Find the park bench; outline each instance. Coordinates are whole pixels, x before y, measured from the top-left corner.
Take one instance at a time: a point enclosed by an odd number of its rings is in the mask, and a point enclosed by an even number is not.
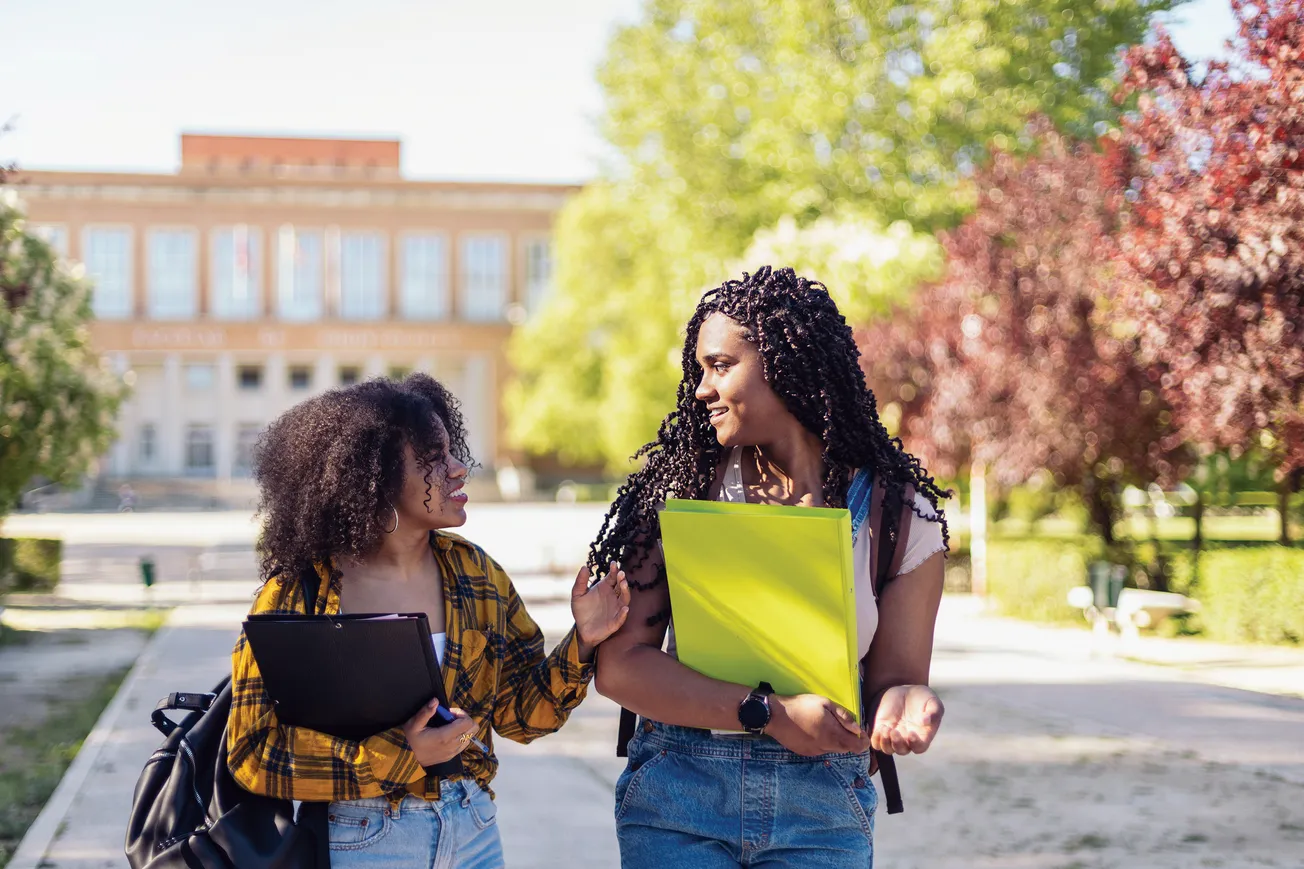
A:
[[[1084,616],[1098,633],[1106,633],[1113,629],[1128,637],[1136,637],[1141,629],[1153,628],[1172,616],[1200,611],[1200,602],[1181,594],[1123,587],[1126,574],[1126,567],[1097,561],[1088,567],[1088,584],[1070,589],[1067,596],[1069,606],[1083,611]]]

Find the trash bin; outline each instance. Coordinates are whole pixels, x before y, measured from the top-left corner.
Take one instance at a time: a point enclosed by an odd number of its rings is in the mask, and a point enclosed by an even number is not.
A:
[[[142,583],[146,588],[150,588],[155,582],[155,563],[152,557],[146,556],[141,558],[139,564]]]
[[[1094,604],[1098,610],[1117,607],[1118,600],[1126,578],[1126,567],[1103,561],[1097,561],[1088,566],[1089,584],[1093,592]]]

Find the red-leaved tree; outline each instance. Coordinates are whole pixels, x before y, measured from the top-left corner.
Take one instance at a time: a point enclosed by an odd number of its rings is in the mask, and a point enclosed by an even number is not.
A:
[[[971,461],[983,462],[1001,485],[1020,484],[1044,469],[1052,473],[1058,486],[1078,489],[1087,501],[1094,529],[1111,544],[1120,483],[1171,479],[1184,470],[1185,453],[1169,433],[1167,411],[1158,392],[1159,369],[1136,364],[1134,341],[1099,304],[1107,279],[1115,221],[1100,160],[1089,147],[1072,143],[1039,124],[1040,152],[1030,160],[999,153],[978,178],[979,205],[965,224],[943,236],[949,267],[944,281],[927,288],[913,301],[911,315],[866,331],[862,340],[869,380],[888,398],[903,395],[911,401],[902,424],[903,437],[942,475],[952,474]]]
[[[1134,324],[1141,359],[1166,370],[1160,386],[1181,437],[1204,451],[1262,449],[1277,462],[1282,498],[1282,538],[1288,539],[1286,501],[1304,466],[1304,0],[1231,0],[1240,26],[1232,63],[1212,63],[1201,77],[1165,35],[1126,54],[1121,99],[1136,97],[1136,110],[1125,116],[1112,168],[1123,199],[1118,249],[1121,268],[1112,293],[1118,315]]]

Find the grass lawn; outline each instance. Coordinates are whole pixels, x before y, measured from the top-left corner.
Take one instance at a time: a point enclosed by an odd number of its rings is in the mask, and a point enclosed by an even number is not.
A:
[[[83,675],[67,678],[59,687],[57,696],[71,699],[50,701],[47,715],[41,723],[32,726],[12,728],[0,735],[0,868],[7,864],[26,831],[51,795],[103,710],[113,697],[129,669],[125,667],[107,674]],[[24,631],[6,631],[5,643],[24,644]]]

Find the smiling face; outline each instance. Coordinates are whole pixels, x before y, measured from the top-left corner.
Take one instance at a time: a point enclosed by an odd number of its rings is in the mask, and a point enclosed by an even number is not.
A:
[[[434,417],[439,453],[424,464],[416,455],[410,444],[404,446],[405,468],[403,486],[395,507],[403,527],[417,527],[431,530],[463,526],[467,519],[466,513],[467,495],[463,489],[468,473],[467,465],[448,452],[449,435],[444,424],[437,416]],[[392,515],[381,517],[382,527],[388,528],[393,521]]]
[[[770,443],[797,422],[766,380],[760,351],[743,326],[718,311],[704,320],[697,337],[696,358],[703,371],[694,396],[706,406],[719,443],[725,447]]]

